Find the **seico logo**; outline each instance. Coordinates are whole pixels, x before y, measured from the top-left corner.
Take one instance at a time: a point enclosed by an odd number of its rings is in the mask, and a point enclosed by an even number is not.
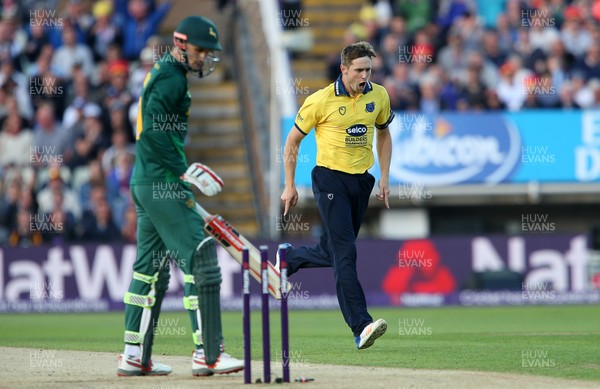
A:
[[[367,126],[362,124],[356,124],[346,129],[346,133],[351,136],[361,136],[366,134],[367,132]]]

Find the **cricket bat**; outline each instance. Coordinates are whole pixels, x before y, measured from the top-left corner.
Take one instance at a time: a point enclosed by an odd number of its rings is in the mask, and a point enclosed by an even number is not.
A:
[[[208,212],[200,205],[196,202],[195,209],[205,221],[204,230],[218,242],[238,263],[242,264],[242,256],[243,248],[247,247],[249,251],[249,265],[250,273],[260,284],[261,280],[261,258],[260,251],[250,242],[245,237],[240,234],[220,215],[213,215]],[[268,261],[268,283],[269,293],[277,299],[281,299],[281,295],[280,272]],[[291,286],[288,282],[287,290],[291,290]]]

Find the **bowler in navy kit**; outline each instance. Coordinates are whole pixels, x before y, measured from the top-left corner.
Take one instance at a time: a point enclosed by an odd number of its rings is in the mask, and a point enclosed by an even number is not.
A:
[[[284,214],[298,203],[298,195],[295,185],[295,171],[299,145],[309,131],[314,128],[317,147],[317,160],[312,172],[312,187],[323,224],[323,231],[319,244],[296,248],[289,246],[287,250],[288,276],[302,268],[333,267],[338,301],[344,318],[354,335],[357,348],[362,349],[370,347],[387,329],[387,323],[382,319],[374,320],[368,312],[365,296],[357,274],[356,265],[357,257],[356,240],[376,179],[367,171],[374,165],[373,140],[375,136],[381,176],[378,185],[377,199],[383,201],[389,209],[389,171],[392,148],[391,137],[388,128],[394,117],[387,92],[383,87],[368,81],[372,68],[371,59],[376,54],[368,42],[360,42],[344,48],[341,54],[341,75],[335,82],[309,96],[297,114],[295,124],[288,134],[284,148],[285,189],[280,197],[284,204]]]

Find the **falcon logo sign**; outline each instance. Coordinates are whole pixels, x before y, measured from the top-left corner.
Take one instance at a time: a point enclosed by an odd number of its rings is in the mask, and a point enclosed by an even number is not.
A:
[[[407,119],[401,116],[389,127],[392,133],[394,150],[390,173],[393,180],[400,182],[416,182],[428,185],[449,185],[461,183],[498,183],[507,180],[519,165],[521,145],[520,135],[516,127],[500,115],[494,114],[483,114],[479,115],[447,115],[426,119],[431,122],[433,131],[401,131]]]

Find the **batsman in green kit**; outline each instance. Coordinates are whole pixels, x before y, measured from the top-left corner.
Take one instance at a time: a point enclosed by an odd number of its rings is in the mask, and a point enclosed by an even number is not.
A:
[[[192,374],[196,376],[231,373],[243,369],[243,362],[224,353],[221,323],[220,294],[221,275],[214,240],[203,233],[204,221],[195,209],[195,200],[189,184],[197,186],[204,195],[212,196],[221,191],[223,183],[219,176],[207,166],[199,163],[187,164],[184,149],[191,98],[187,80],[188,71],[204,77],[212,72],[217,61],[214,51],[221,50],[216,26],[207,18],[191,15],[180,22],[174,33],[174,48],[155,64],[146,76],[139,101],[136,134],[136,160],[131,182],[131,194],[137,210],[137,258],[133,268],[133,278],[125,297],[125,351],[119,357],[117,374],[121,376],[144,375],[165,375],[171,372],[171,367],[151,360],[151,351],[162,302],[169,283],[169,259],[183,271],[185,282],[183,304],[190,316],[195,349],[192,359]]]

